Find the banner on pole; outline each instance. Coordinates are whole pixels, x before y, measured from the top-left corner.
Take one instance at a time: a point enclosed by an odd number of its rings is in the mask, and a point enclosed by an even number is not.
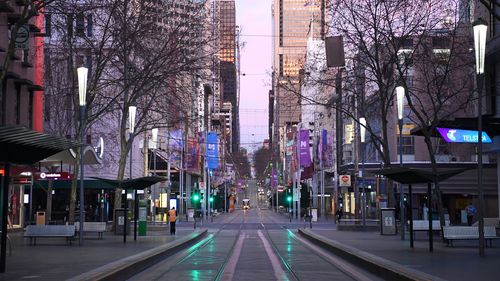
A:
[[[300,167],[307,167],[311,166],[311,158],[309,144],[309,130],[300,130],[300,138],[298,144],[299,144],[299,148],[300,156],[299,155],[300,163]]]
[[[217,169],[218,167],[218,137],[216,132],[208,132],[207,137],[206,151],[207,165],[209,169]]]

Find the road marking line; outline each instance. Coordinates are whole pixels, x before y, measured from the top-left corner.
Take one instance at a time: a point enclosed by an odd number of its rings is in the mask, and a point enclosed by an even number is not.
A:
[[[245,236],[243,233],[241,233],[236,244],[234,249],[221,277],[221,280],[225,281],[228,280],[233,280],[234,274],[236,270],[236,266],[240,256]]]
[[[281,266],[280,260],[273,251],[271,246],[267,240],[264,236],[261,230],[258,230],[258,234],[264,245],[264,248],[271,262],[276,280],[286,280],[286,275],[282,267]]]

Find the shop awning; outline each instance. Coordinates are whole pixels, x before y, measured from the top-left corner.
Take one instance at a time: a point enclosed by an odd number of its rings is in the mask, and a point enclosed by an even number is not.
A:
[[[394,167],[386,168],[378,170],[371,171],[371,173],[385,176],[397,182],[404,184],[433,183],[432,182],[436,181],[440,182],[468,170],[464,168],[460,169],[439,169],[435,174],[430,170],[396,166]]]
[[[77,154],[78,148],[74,149],[73,147],[69,149],[65,150],[58,153],[50,156],[40,161],[41,166],[50,166],[55,164],[59,164],[61,162],[64,164],[68,164],[75,165],[79,163],[79,159],[77,158]],[[88,165],[101,164],[103,159],[98,156],[93,147],[87,145],[84,147],[83,158],[83,164]]]
[[[77,148],[80,146],[80,143],[72,140],[47,134],[37,132],[22,126],[0,126],[0,162],[15,164],[33,164],[41,160],[65,150]]]
[[[162,177],[152,176],[147,176],[149,177],[144,177],[128,180],[117,180],[101,178],[97,177],[92,177],[116,188],[141,190],[146,188],[159,182],[166,181],[167,179]]]

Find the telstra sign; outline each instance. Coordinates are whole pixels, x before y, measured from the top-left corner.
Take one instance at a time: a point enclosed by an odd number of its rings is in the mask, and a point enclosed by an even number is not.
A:
[[[472,130],[466,130],[451,128],[438,128],[437,129],[446,142],[459,143],[478,143],[478,131]],[[492,143],[491,139],[484,130],[482,133],[482,143]]]

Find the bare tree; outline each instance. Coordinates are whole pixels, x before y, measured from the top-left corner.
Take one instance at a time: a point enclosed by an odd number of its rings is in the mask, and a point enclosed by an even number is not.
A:
[[[402,81],[406,90],[406,103],[410,110],[408,117],[419,129],[424,138],[431,164],[432,171],[437,174],[437,162],[436,155],[443,154],[442,147],[446,146],[451,151],[450,145],[439,143],[443,140],[434,136],[438,125],[442,122],[453,118],[470,116],[474,113],[472,108],[473,94],[473,59],[470,51],[471,45],[470,27],[457,19],[456,24],[451,23],[444,29],[426,31],[412,50],[404,59],[404,63],[398,64],[397,70],[401,76],[407,78]],[[444,214],[442,196],[437,180],[434,185],[441,225],[444,225]],[[463,143],[460,150],[465,151]]]
[[[193,4],[187,14],[178,14],[179,10],[173,1],[152,2],[146,1],[112,0],[62,6],[54,5],[52,11],[61,15],[61,37],[54,49],[61,45],[61,61],[67,61],[67,74],[66,85],[61,88],[54,87],[54,92],[61,93],[66,89],[74,108],[77,108],[76,83],[75,69],[83,62],[74,62],[73,58],[86,57],[93,58],[88,88],[86,112],[87,131],[97,124],[106,126],[108,132],[115,136],[119,143],[116,150],[117,176],[118,180],[124,177],[128,152],[131,148],[134,137],[154,127],[166,127],[180,121],[186,122],[195,117],[190,109],[194,103],[195,95],[190,78],[196,73],[202,77],[206,72],[206,61],[211,58],[213,50],[205,48],[213,43],[213,37],[206,36],[205,3]],[[73,15],[92,15],[94,30],[93,34],[84,34],[75,39],[72,29],[66,26]],[[137,115],[134,133],[127,137],[128,108],[131,104],[137,106]],[[76,183],[73,183],[70,201],[70,217],[73,213],[76,199]],[[72,112],[75,136],[80,134],[77,111]],[[120,206],[121,190],[117,190],[115,198],[115,207]]]

